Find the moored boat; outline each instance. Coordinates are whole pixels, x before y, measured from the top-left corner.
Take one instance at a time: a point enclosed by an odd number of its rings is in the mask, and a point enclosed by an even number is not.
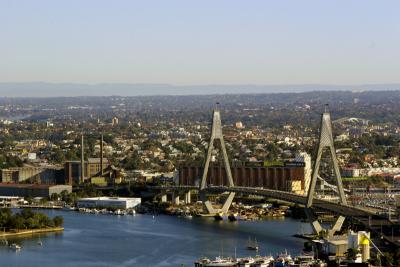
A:
[[[195,262],[195,267],[230,267],[237,266],[237,261],[233,259],[228,257],[229,258],[219,257],[221,256],[217,257],[216,256],[215,260],[211,260],[207,258],[202,258]]]
[[[248,257],[244,258],[238,259],[238,266],[241,267],[249,267],[253,266],[254,261],[255,262],[254,258],[250,257]]]
[[[11,249],[16,250],[16,251],[21,249],[22,247],[15,243],[13,243],[8,247]]]
[[[269,267],[274,260],[275,259],[271,256],[257,256],[253,265],[251,266],[258,267]]]
[[[276,267],[288,266],[289,264],[293,264],[294,262],[290,254],[285,250],[285,252],[278,255],[277,259],[275,260],[274,265]]]
[[[250,239],[250,236],[247,243],[247,249],[249,250],[253,250],[257,251],[259,248],[258,243],[256,239],[254,239],[254,241]]]

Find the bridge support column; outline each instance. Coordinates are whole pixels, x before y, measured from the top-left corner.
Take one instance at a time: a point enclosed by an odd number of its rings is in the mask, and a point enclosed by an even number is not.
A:
[[[314,215],[311,210],[306,208],[305,211],[308,221],[309,221],[314,232],[314,234],[316,234],[318,235],[323,229],[317,218]]]
[[[328,234],[329,236],[333,236],[336,232],[340,231],[345,220],[345,217],[341,216],[339,216],[335,222],[331,229],[328,230]]]
[[[203,172],[200,184],[200,198],[203,203],[206,210],[209,214],[214,214],[219,210],[213,209],[211,202],[207,198],[205,192],[203,191],[207,186],[208,172],[209,166],[214,148],[214,141],[219,139],[220,143],[220,148],[222,153],[228,186],[233,188],[234,184],[231,169],[226,149],[222,131],[221,115],[219,110],[216,108],[213,112],[213,118],[211,134],[207,153],[205,162],[203,168]],[[222,212],[227,213],[234,197],[236,193],[230,193],[221,210]]]
[[[323,229],[321,225],[317,219],[314,215],[311,210],[313,203],[314,195],[317,181],[319,174],[319,169],[324,148],[328,148],[329,149],[336,181],[337,187],[337,191],[339,198],[339,205],[346,205],[346,197],[344,191],[335,148],[334,147],[334,143],[332,131],[332,127],[331,118],[329,113],[326,108],[325,113],[322,113],[321,118],[321,124],[320,128],[318,149],[315,160],[307,198],[305,211],[308,219],[314,231],[314,233],[318,234],[323,230],[327,232],[329,236],[333,236],[335,232],[340,231],[340,230],[345,219],[346,218],[340,215],[331,229]]]
[[[211,202],[208,200],[207,199],[206,193],[204,191],[200,191],[199,194],[200,199],[203,203],[205,210],[203,210],[209,214],[216,214],[217,212],[213,207]]]
[[[191,202],[191,192],[189,191],[185,193],[185,204],[190,204]]]
[[[228,213],[230,207],[233,201],[235,194],[234,192],[230,192],[228,197],[225,201],[225,202],[221,210],[224,214]]]
[[[321,116],[321,122],[318,149],[313,169],[312,176],[308,193],[306,207],[308,208],[312,207],[315,190],[317,179],[319,175],[319,169],[322,155],[324,148],[329,148],[332,161],[334,169],[333,167],[336,180],[338,196],[339,196],[339,203],[346,206],[346,199],[342,183],[342,181],[335,149],[334,144],[332,130],[332,125],[330,116],[329,112],[326,110]]]
[[[317,218],[314,215],[310,209],[306,208],[305,211],[308,221],[309,221],[314,232],[314,234],[318,234],[323,231],[326,231],[330,237],[334,235],[336,232],[340,231],[343,224],[345,220],[345,217],[341,216],[338,217],[335,222],[331,229],[324,229],[321,225]]]
[[[162,196],[161,194],[161,202],[163,203],[167,202],[167,194],[163,194]]]
[[[172,196],[172,200],[173,204],[178,205],[180,204],[180,198],[178,193],[174,192]]]

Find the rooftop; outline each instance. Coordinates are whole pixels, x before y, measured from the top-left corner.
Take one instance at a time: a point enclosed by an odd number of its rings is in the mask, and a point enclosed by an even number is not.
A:
[[[35,189],[47,189],[51,187],[60,186],[69,186],[67,185],[57,185],[39,184],[25,184],[7,183],[0,183],[0,188],[21,188],[30,189],[28,188]]]
[[[100,164],[100,158],[89,158],[83,162],[87,163],[96,163]],[[78,160],[72,160],[68,161],[64,161],[67,163],[79,163],[82,161]],[[109,162],[107,158],[103,158],[103,164],[107,164]]]
[[[105,197],[97,197],[85,198],[81,198],[77,201],[87,200],[91,200],[91,201],[95,200],[99,200],[114,201],[123,201],[136,200],[141,198],[133,198],[117,197],[107,197],[103,196]]]

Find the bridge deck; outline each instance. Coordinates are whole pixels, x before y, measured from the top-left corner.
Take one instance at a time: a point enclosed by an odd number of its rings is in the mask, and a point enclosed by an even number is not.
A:
[[[244,187],[211,186],[210,186],[203,190],[211,193],[215,193],[232,192],[250,195],[262,196],[275,199],[303,205],[306,203],[306,196],[295,194],[294,193],[276,190],[260,188]],[[353,206],[349,205],[343,205],[331,201],[318,199],[314,199],[312,207],[340,214],[346,216],[367,216],[365,217],[376,215],[376,214],[373,210]],[[173,190],[197,190],[200,188],[193,186],[157,186],[152,188],[156,189]]]

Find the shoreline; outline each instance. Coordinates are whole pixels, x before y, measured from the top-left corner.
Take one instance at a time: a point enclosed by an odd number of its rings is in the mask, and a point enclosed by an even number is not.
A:
[[[23,230],[16,232],[0,232],[0,238],[14,237],[17,236],[31,235],[39,233],[61,232],[64,231],[64,227],[54,227],[50,228],[35,229],[27,230]]]

